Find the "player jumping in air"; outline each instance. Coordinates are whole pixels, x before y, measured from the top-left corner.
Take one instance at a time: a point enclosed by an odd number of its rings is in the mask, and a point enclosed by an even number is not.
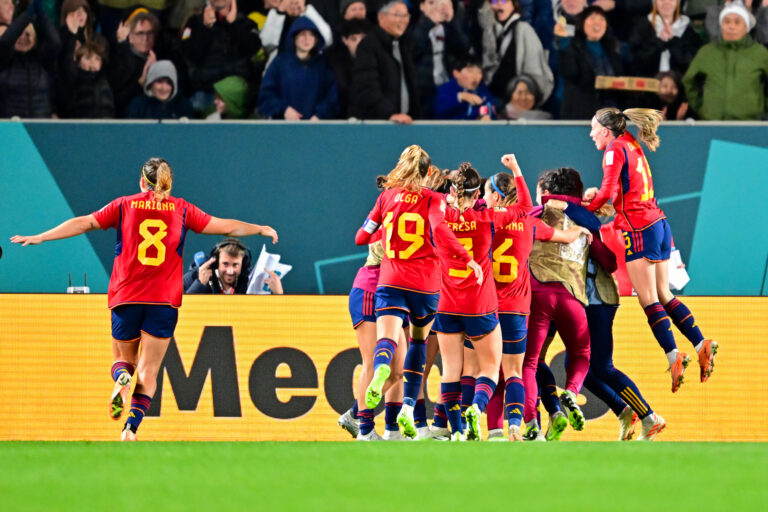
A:
[[[705,382],[711,376],[718,347],[717,342],[704,338],[690,310],[670,292],[667,261],[670,257],[671,231],[664,212],[657,206],[650,168],[640,144],[626,128],[629,121],[639,127],[639,138],[653,152],[658,147],[659,139],[656,132],[662,117],[660,112],[649,109],[629,109],[622,112],[614,108],[605,108],[597,111],[591,122],[590,136],[598,150],[603,150],[603,179],[600,189],[588,188],[583,195],[590,211],[595,211],[611,199],[616,211],[615,225],[624,231],[627,268],[630,281],[647,316],[650,327],[659,344],[667,355],[672,382],[671,391],[676,392],[682,383],[685,370],[690,360],[688,355],[678,351],[671,328],[671,322],[691,341],[698,355],[701,382]]]
[[[187,230],[205,234],[233,236],[263,235],[272,238],[274,244],[278,238],[274,228],[213,217],[183,199],[170,196],[173,178],[170,165],[163,159],[151,158],[142,166],[139,184],[141,192],[135,195],[119,197],[92,214],[73,218],[46,232],[31,236],[13,236],[10,241],[26,246],[72,237],[98,229],[116,228],[117,232],[116,253],[108,291],[108,305],[111,310],[114,363],[110,372],[115,383],[109,406],[111,419],[119,420],[127,404],[133,377],[136,371],[136,384],[132,395],[129,414],[121,435],[121,440],[136,441],[136,432],[151,403],[156,387],[157,374],[176,325],[183,292],[182,255]]]

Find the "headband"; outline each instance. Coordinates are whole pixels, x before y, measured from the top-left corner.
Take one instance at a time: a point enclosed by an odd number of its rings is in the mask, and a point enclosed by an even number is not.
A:
[[[474,191],[479,190],[480,186],[479,184],[478,186],[477,186],[473,188],[466,188],[465,187],[464,192],[470,192]]]
[[[146,173],[145,169],[142,165],[142,174],[147,184],[151,186],[153,188],[157,185],[151,181],[148,177]]]
[[[496,178],[498,175],[498,173],[492,176],[491,180],[491,184],[493,188],[502,198],[506,198],[506,194],[503,192],[501,190],[496,184]]]

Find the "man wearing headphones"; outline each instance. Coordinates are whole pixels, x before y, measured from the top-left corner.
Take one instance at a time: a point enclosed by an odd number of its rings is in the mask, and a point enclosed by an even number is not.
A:
[[[184,283],[189,283],[184,292],[190,294],[246,294],[251,268],[250,255],[245,245],[236,238],[227,238],[217,244],[211,252],[211,257],[197,268],[190,270],[185,276]],[[273,294],[283,294],[282,284],[279,277],[273,272],[267,271],[270,275],[266,282]]]

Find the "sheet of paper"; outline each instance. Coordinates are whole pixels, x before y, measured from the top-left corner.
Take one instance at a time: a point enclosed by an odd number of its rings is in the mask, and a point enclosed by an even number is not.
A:
[[[675,250],[671,252],[669,263],[669,276],[670,288],[676,290],[682,290],[690,280],[690,278],[683,264],[679,250]]]
[[[270,276],[265,269],[275,272],[281,279],[292,269],[291,265],[280,263],[280,255],[268,253],[264,244],[258,258],[252,269],[246,294],[271,294],[270,290],[268,286],[264,281]]]

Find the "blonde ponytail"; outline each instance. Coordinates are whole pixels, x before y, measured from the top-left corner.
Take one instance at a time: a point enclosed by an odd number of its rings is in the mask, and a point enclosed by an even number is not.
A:
[[[421,187],[421,181],[427,175],[431,165],[431,159],[425,150],[417,145],[411,145],[402,152],[396,166],[388,175],[384,184],[384,188],[388,189],[401,187],[413,192],[419,191]]]
[[[595,117],[599,124],[611,131],[614,136],[618,137],[626,131],[627,125],[627,121],[631,121],[639,128],[638,139],[646,144],[651,151],[655,151],[661,141],[656,132],[659,125],[663,118],[662,113],[658,110],[643,108],[633,108],[621,111],[615,108],[610,107],[601,109],[596,112]]]
[[[173,176],[172,170],[168,162],[161,158],[150,158],[142,167],[142,175],[148,189],[154,192],[154,200],[159,202],[167,199],[171,192]]]
[[[660,139],[657,134],[657,130],[659,125],[663,119],[662,113],[658,110],[643,108],[631,108],[623,111],[623,115],[639,128],[638,139],[645,143],[651,151],[655,151],[659,145]]]

